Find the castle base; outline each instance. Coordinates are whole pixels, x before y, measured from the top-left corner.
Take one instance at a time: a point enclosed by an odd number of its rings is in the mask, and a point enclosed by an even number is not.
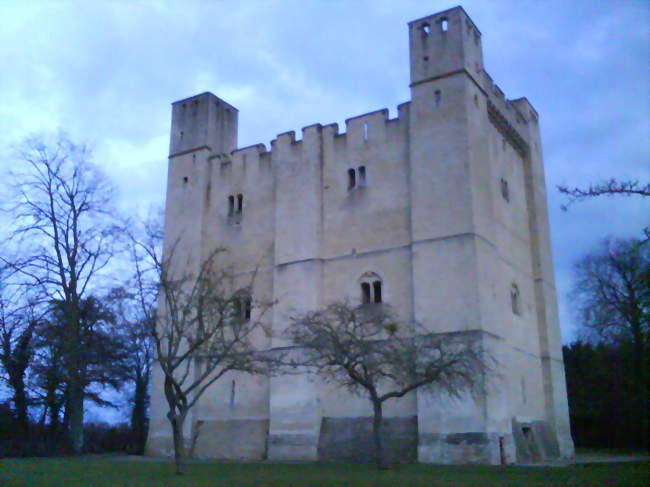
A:
[[[200,435],[196,446],[197,458],[211,460],[250,461],[335,461],[355,463],[371,463],[374,459],[374,449],[371,417],[352,417],[338,418],[324,417],[321,422],[320,431],[316,436],[301,440],[293,435],[269,435],[269,421],[206,421],[202,426]],[[418,437],[417,416],[386,418],[384,424],[384,447],[387,460],[392,463],[475,464],[493,464],[535,463],[560,458],[561,454],[558,442],[548,423],[543,421],[519,422],[513,419],[511,434],[476,432],[437,434],[423,434]],[[150,439],[146,455],[168,457],[174,455],[171,437],[159,437]]]

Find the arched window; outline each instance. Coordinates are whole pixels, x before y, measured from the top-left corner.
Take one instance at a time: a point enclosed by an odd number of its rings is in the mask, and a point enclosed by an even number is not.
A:
[[[382,280],[380,276],[372,272],[367,272],[363,274],[359,280],[361,291],[361,300],[362,304],[375,304],[383,302],[382,291]]]
[[[443,32],[447,32],[449,27],[449,22],[447,18],[445,17],[446,18],[442,18],[440,22],[441,30]]]
[[[521,314],[521,303],[520,292],[517,284],[513,283],[511,285],[510,294],[512,313],[519,315]]]
[[[421,34],[423,39],[424,39],[430,36],[431,30],[430,26],[428,23],[424,23],[420,25]]]

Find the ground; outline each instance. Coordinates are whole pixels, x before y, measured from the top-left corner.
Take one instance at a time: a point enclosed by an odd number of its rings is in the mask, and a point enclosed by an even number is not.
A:
[[[0,486],[5,487],[264,487],[426,487],[444,486],[483,487],[496,486],[521,487],[548,486],[572,486],[606,487],[645,486],[650,475],[650,462],[593,463],[559,466],[535,467],[446,466],[426,465],[403,465],[388,471],[378,471],[372,465],[330,464],[313,464],[233,463],[198,462],[191,463],[189,472],[183,477],[175,476],[172,463],[157,460],[147,461],[127,459],[85,457],[81,458],[0,459]]]

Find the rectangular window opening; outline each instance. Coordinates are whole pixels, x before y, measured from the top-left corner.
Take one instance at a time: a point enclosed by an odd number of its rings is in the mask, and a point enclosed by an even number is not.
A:
[[[231,216],[233,215],[234,211],[234,196],[230,195],[229,197],[228,195],[228,215]]]
[[[250,320],[251,316],[252,302],[250,298],[246,298],[245,300],[244,307],[244,317],[246,321]]]
[[[375,281],[374,283],[373,281],[374,301],[376,303],[381,303],[382,301],[382,293],[381,282],[379,281]]]
[[[352,189],[355,188],[356,184],[356,173],[354,169],[352,168],[351,167],[348,171],[348,189]]]
[[[368,283],[363,283],[361,284],[362,296],[362,302],[363,304],[367,304],[371,302],[371,297],[370,284]]]
[[[365,166],[361,166],[358,168],[359,176],[359,184],[361,185],[365,185],[366,183],[366,170]]]
[[[243,207],[243,196],[242,194],[238,194],[237,197],[237,211],[238,213],[242,213]]]

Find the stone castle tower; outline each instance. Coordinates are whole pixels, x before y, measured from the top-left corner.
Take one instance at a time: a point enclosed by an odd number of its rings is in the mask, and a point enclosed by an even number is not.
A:
[[[442,332],[475,330],[499,361],[499,376],[482,398],[445,399],[420,391],[386,404],[386,428],[395,458],[425,462],[514,462],[573,455],[556,300],[538,114],[525,97],[509,101],[484,70],[480,32],[462,8],[457,7],[409,23],[411,100],[398,106],[398,117],[390,120],[386,108],[348,119],[343,133],[336,124],[306,126],[299,141],[293,132],[279,134],[268,151],[263,144],[237,149],[237,109],[207,92],[173,103],[166,213],[165,242],[178,242],[183,261],[196,271],[207,252],[218,247],[229,249],[224,261],[243,277],[258,269],[251,299],[260,300],[277,302],[267,320],[278,337],[293,313],[314,310],[341,298],[389,302],[404,320],[417,320],[430,330]],[[202,424],[195,455],[205,458],[295,460],[300,459],[362,459],[369,454],[371,402],[302,376],[264,378],[233,373],[214,384],[192,411],[191,425]],[[148,453],[169,454],[172,445],[160,373],[154,373]],[[284,345],[281,338],[267,338],[262,347]]]

